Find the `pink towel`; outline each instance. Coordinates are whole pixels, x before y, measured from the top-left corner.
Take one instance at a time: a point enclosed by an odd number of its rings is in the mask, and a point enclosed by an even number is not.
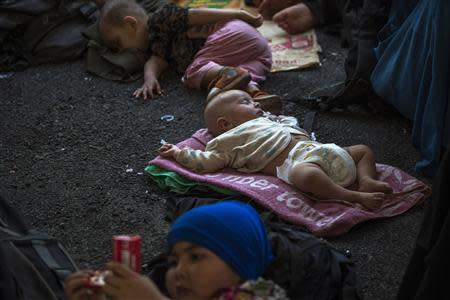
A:
[[[309,229],[314,235],[326,237],[341,235],[349,231],[353,226],[366,220],[389,217],[401,214],[421,201],[430,194],[431,190],[427,185],[397,168],[387,165],[377,164],[378,179],[389,183],[393,189],[393,194],[387,197],[381,208],[373,211],[366,210],[357,205],[340,200],[317,201],[275,177],[258,173],[248,174],[239,172],[228,168],[216,173],[206,174],[194,173],[175,162],[158,156],[148,163],[177,173],[193,181],[202,182],[233,190],[249,197],[263,206],[277,213],[280,217],[293,223],[302,225]],[[204,149],[206,144],[212,137],[205,129],[200,129],[190,138],[177,144],[181,148],[188,146],[194,149]]]

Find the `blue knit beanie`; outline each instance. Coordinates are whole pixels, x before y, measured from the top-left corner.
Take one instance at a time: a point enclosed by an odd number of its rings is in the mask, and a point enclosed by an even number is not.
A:
[[[169,252],[175,243],[185,241],[207,248],[218,256],[233,269],[244,280],[255,279],[262,275],[273,259],[272,253],[265,228],[258,214],[251,206],[235,201],[226,201],[215,204],[202,206],[188,211],[180,216],[172,225],[167,238],[167,244]]]

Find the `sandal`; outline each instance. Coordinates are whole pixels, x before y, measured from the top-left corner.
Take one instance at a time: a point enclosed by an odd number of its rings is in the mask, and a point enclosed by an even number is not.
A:
[[[250,95],[253,99],[253,101],[257,102],[261,105],[260,106],[263,111],[267,111],[275,115],[277,115],[281,113],[282,108],[282,104],[281,97],[277,95],[273,94],[269,94],[268,92],[257,90],[258,91],[251,92]]]
[[[234,89],[242,89],[247,86],[251,79],[250,74],[245,70],[241,68],[237,67],[223,67],[220,71],[217,77],[209,83],[208,90],[207,101],[209,101],[217,95],[222,92]]]

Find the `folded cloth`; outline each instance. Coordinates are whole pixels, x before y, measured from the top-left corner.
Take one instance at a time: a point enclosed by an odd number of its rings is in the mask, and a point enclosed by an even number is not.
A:
[[[342,235],[347,232],[355,225],[367,220],[389,217],[401,214],[420,202],[430,194],[430,189],[426,184],[397,168],[382,164],[377,164],[378,179],[389,183],[393,189],[393,193],[386,198],[383,204],[379,209],[370,211],[363,208],[359,205],[336,199],[318,201],[309,195],[302,194],[299,190],[275,177],[257,173],[250,174],[238,172],[230,168],[214,173],[199,174],[185,168],[174,161],[159,156],[149,162],[149,166],[156,166],[174,172],[191,181],[215,186],[234,191],[252,198],[255,202],[278,214],[282,218],[293,223],[304,226],[315,235],[325,237]],[[190,138],[177,144],[180,148],[187,147],[203,150],[212,136],[206,129],[200,129]]]
[[[205,186],[208,189],[221,194],[228,195],[239,195],[239,193],[213,185],[205,183],[201,183],[190,180],[180,175],[175,172],[165,169],[159,167],[155,165],[150,165],[145,168],[145,170],[157,184],[160,188],[174,192],[178,194],[186,194],[191,192],[195,188],[201,185]]]

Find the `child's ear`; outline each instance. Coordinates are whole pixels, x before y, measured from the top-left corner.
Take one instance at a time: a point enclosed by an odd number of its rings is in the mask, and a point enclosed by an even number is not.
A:
[[[129,26],[135,30],[137,27],[138,20],[135,17],[131,16],[125,16],[123,19],[124,24],[127,26]]]
[[[224,117],[219,117],[217,120],[217,127],[221,132],[229,130],[231,125],[233,125]]]

